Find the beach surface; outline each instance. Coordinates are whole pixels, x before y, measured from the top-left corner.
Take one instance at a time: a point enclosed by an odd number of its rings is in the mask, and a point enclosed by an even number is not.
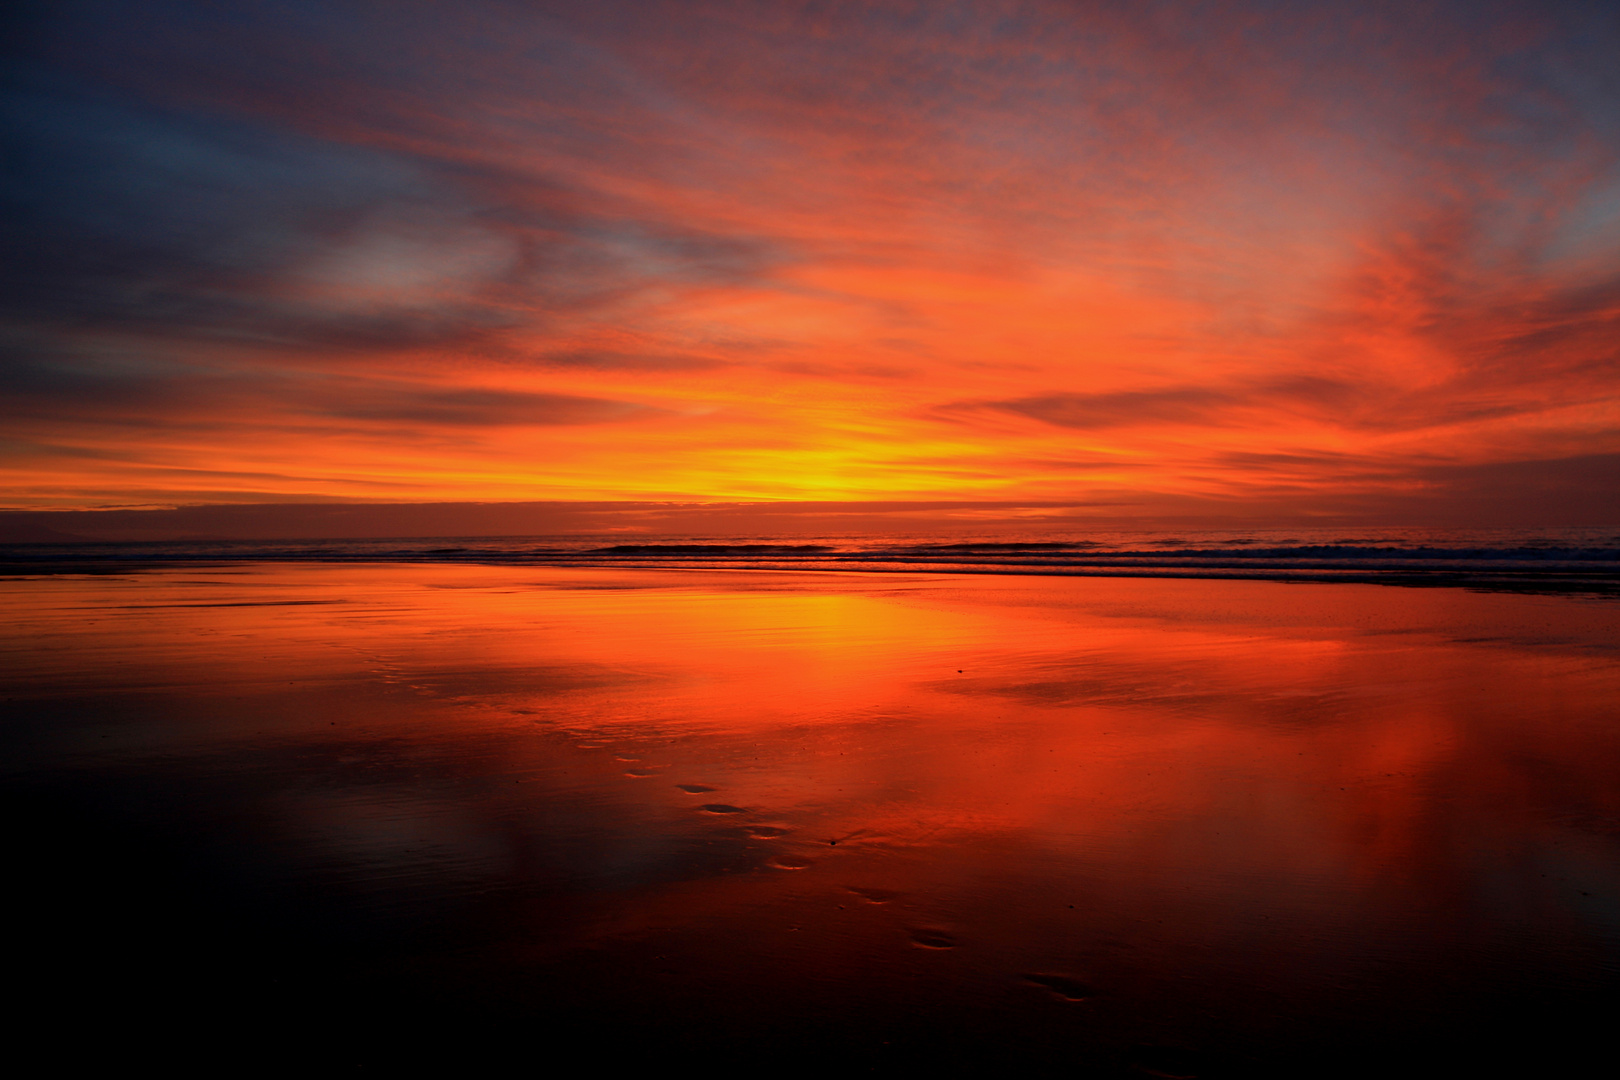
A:
[[[0,580],[0,683],[18,976],[31,991],[23,1022],[73,1059],[148,1057],[380,1067],[527,1057],[556,1066],[576,1051],[645,1066],[1102,1076],[1324,1075],[1359,1062],[1438,1070],[1521,1059],[1552,1073],[1609,1041],[1582,1018],[1614,1003],[1620,975],[1620,604],[1611,599],[1255,581],[458,565],[236,563]]]

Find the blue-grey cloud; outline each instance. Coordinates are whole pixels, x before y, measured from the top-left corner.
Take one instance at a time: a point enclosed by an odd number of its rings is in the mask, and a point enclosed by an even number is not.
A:
[[[214,110],[195,96],[179,105],[156,93],[119,91],[144,61],[162,71],[165,59],[105,41],[100,82],[67,64],[15,58],[0,75],[0,261],[0,317],[11,323],[63,331],[108,330],[183,340],[202,338],[368,352],[435,346],[488,347],[507,330],[547,328],[549,319],[616,302],[629,293],[672,281],[726,281],[748,276],[780,256],[763,240],[707,234],[675,222],[648,218],[573,189],[541,169],[460,160],[449,150],[384,147],[319,136],[239,110]],[[306,71],[280,70],[281,90],[295,93],[323,83],[337,95],[342,73],[313,65]],[[152,40],[166,42],[193,17],[185,5],[156,5]],[[285,27],[242,59],[250,68],[290,41]]]
[[[383,389],[369,386],[343,394],[340,401],[319,409],[321,414],[357,420],[401,422],[464,427],[595,424],[658,416],[662,411],[633,403],[581,396],[483,389]]]

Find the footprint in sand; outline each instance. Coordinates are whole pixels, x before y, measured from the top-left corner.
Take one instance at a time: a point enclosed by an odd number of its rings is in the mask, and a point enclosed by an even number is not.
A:
[[[1168,1047],[1139,1046],[1130,1053],[1129,1060],[1133,1070],[1138,1074],[1168,1080],[1196,1080],[1210,1072],[1210,1063],[1204,1054]]]
[[[809,860],[793,857],[780,857],[767,864],[774,868],[785,870],[799,870],[807,868],[814,864]]]
[[[728,804],[704,804],[699,808],[708,813],[720,815],[737,814],[746,812],[743,808]]]
[[[677,784],[676,787],[680,790],[689,794],[698,794],[710,792],[717,790],[716,788],[710,786],[699,784]]]
[[[915,946],[926,949],[935,950],[946,950],[955,948],[958,944],[956,938],[949,933],[938,929],[920,928],[910,931],[910,939]]]
[[[855,895],[859,896],[869,903],[880,905],[890,902],[901,895],[895,892],[879,889],[868,889],[849,887],[848,891]]]
[[[1022,977],[1025,981],[1043,987],[1056,996],[1068,1001],[1083,1001],[1095,996],[1096,990],[1081,979],[1071,975],[1060,973],[1026,973]]]

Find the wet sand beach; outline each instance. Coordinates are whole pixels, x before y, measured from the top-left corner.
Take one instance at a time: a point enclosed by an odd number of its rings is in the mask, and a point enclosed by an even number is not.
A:
[[[1620,605],[1611,600],[1350,584],[449,565],[260,563],[0,580],[0,675],[16,975],[30,991],[22,1022],[73,1060],[151,1059],[363,1069],[517,1059],[551,1069],[581,1050],[601,1061],[651,1066],[1088,1076],[1325,1076],[1340,1068],[1454,1070],[1515,1060],[1554,1072],[1608,1042],[1589,1014],[1612,1005],[1620,978]]]

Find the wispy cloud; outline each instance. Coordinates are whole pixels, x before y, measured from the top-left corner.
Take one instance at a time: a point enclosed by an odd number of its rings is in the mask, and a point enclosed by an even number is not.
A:
[[[57,490],[113,501],[126,491],[346,494],[371,485],[419,498],[813,498],[1038,497],[1083,502],[1269,498],[1279,484],[1327,498],[1432,485],[1431,472],[1620,453],[1620,71],[1620,24],[1599,6],[1571,3],[1092,4],[713,3],[197,4],[51,5],[24,27],[9,55],[0,112],[5,244],[0,280],[6,424],[32,451],[15,470],[14,499]]]
[[[552,425],[602,424],[648,414],[649,409],[632,403],[568,395],[476,389],[395,389],[380,393],[373,389],[361,396],[349,395],[322,410],[328,415],[352,419],[406,422],[431,426]]]

